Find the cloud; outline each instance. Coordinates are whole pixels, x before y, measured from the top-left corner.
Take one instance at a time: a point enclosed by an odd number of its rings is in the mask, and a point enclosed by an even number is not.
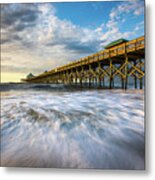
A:
[[[2,72],[25,72],[27,75],[30,71],[36,74],[43,72],[45,70],[49,70],[57,66],[59,66],[101,50],[103,49],[103,46],[112,41],[122,37],[128,38],[129,37],[143,28],[143,24],[137,24],[135,28],[135,32],[130,31],[122,32],[120,29],[120,25],[128,21],[125,17],[121,15],[126,14],[132,12],[136,17],[142,13],[142,7],[138,6],[138,0],[134,5],[136,5],[137,9],[133,6],[133,2],[123,2],[111,10],[107,22],[101,23],[96,29],[92,29],[81,27],[76,25],[72,22],[68,20],[58,18],[56,10],[52,3],[37,4],[11,4],[3,5],[1,15],[2,22],[1,23],[2,27],[1,32]],[[127,11],[127,6],[129,8]]]
[[[8,56],[12,59],[8,62],[8,69],[3,63],[3,59],[2,62],[3,67],[2,69],[3,71],[12,72],[16,71],[18,72],[25,71],[29,72],[32,66],[35,73],[41,72],[45,69],[50,69],[68,62],[95,52],[100,49],[100,41],[99,37],[100,33],[96,31],[74,25],[71,21],[63,20],[59,19],[56,15],[56,11],[52,4],[48,3],[49,4],[18,4],[4,5],[2,8],[2,42],[1,40],[2,48],[2,57]],[[12,64],[18,64],[15,68]]]
[[[137,25],[136,25],[134,30],[136,31],[143,30],[144,32],[144,21],[139,22]]]
[[[102,30],[104,33],[101,37],[102,42],[103,40],[102,45],[104,46],[108,43],[112,41],[116,40],[120,38],[128,38],[136,36],[138,33],[140,29],[144,29],[144,23],[143,21],[140,25],[139,23],[135,24],[135,28],[134,26],[130,32],[128,27],[127,31],[124,31],[124,26],[125,22],[127,27],[128,25],[126,24],[130,24],[133,20],[134,17],[135,19],[137,15],[138,16],[144,13],[144,1],[142,0],[128,0],[130,1],[126,1],[122,2],[113,8],[112,9],[109,15],[109,19],[105,25],[105,28]],[[123,26],[123,30],[121,30],[122,28]]]
[[[126,2],[125,2],[118,6],[115,10],[116,13],[117,11],[117,14],[124,13],[131,13],[135,15],[139,15],[143,13],[144,11],[144,1],[142,0],[130,0]]]
[[[3,11],[1,12],[2,18],[1,16],[2,21],[1,22],[2,28],[10,28],[10,27],[14,29],[19,31],[31,26],[35,26],[36,21],[40,12],[36,6],[32,4],[12,4],[8,5],[7,4],[3,5],[1,10]]]

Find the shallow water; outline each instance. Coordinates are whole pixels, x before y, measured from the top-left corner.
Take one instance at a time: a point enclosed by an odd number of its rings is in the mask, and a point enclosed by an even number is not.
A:
[[[2,88],[1,99],[1,160],[2,166],[50,167],[77,168],[130,169],[144,169],[145,148],[144,139],[144,94],[143,90],[130,90],[126,91],[122,90],[70,90],[66,89],[62,86],[28,85],[19,85],[14,88],[12,85]]]

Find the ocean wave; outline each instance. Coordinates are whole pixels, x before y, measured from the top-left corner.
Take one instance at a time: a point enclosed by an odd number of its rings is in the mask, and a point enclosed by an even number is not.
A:
[[[1,144],[2,166],[51,167],[74,168],[88,168],[119,169],[144,169],[145,150],[144,137],[144,96],[143,91],[101,90],[70,92],[46,92],[42,90],[38,91],[32,90],[30,91],[11,91],[6,94],[2,94],[1,121]]]

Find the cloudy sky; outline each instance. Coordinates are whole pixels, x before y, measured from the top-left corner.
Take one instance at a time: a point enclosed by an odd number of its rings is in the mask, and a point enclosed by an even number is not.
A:
[[[130,1],[96,2],[85,2],[63,3],[53,3],[15,4],[2,4],[1,7],[1,82],[20,81],[20,79],[26,76],[30,71],[35,75],[72,61],[104,49],[104,46],[112,41],[120,38],[133,39],[138,37],[144,35],[144,0],[128,0]]]

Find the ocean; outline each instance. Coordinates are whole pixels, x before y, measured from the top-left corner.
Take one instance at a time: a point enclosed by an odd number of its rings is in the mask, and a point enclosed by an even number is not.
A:
[[[1,166],[10,167],[27,167],[58,168],[84,168],[107,169],[135,169],[140,170],[145,168],[145,137],[144,104],[144,90],[137,90],[131,89],[127,90],[115,89],[111,90],[107,89],[87,88],[83,88],[58,84],[1,84],[0,88],[1,90]]]

